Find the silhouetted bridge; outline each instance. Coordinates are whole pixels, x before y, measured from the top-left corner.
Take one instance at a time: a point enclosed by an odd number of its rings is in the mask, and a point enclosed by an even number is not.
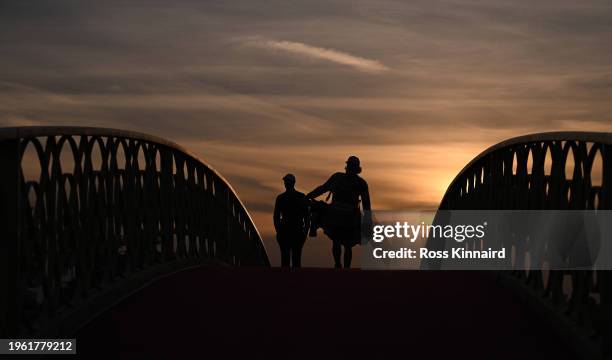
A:
[[[575,358],[574,354],[591,359],[609,356],[611,321],[611,281],[606,271],[514,271],[495,275],[479,272],[383,272],[267,269],[270,265],[261,238],[246,209],[223,177],[180,146],[154,136],[109,129],[62,127],[23,127],[0,129],[0,223],[0,338],[76,336],[79,354],[136,354],[163,357],[187,351],[208,355],[266,357],[420,356],[434,358],[445,355],[479,358]],[[483,152],[462,170],[449,187],[439,208],[443,209],[612,209],[610,152],[612,145],[612,134],[562,132],[529,135],[505,141]],[[529,256],[525,246],[517,256]]]

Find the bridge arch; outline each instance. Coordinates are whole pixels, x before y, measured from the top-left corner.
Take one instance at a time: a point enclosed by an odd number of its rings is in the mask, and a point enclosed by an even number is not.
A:
[[[67,335],[95,315],[150,281],[175,271],[212,262],[234,265],[270,266],[262,239],[248,212],[227,180],[206,163],[179,145],[159,137],[123,130],[87,127],[17,127],[0,129],[0,215],[0,337],[24,335]],[[38,174],[26,177],[33,161]]]
[[[494,145],[479,154],[460,171],[449,186],[439,206],[439,210],[612,210],[612,133],[580,132],[546,132],[513,138]],[[553,323],[554,328],[586,359],[608,358],[612,354],[612,278],[609,271],[586,270],[574,271],[527,271],[518,269],[500,274],[500,281],[515,289],[517,294],[530,306]],[[517,258],[528,256],[528,247],[516,246]],[[427,247],[438,248],[442,245],[439,239],[432,239]]]

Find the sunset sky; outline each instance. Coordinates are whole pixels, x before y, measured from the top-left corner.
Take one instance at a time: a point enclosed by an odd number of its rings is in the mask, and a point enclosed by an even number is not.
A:
[[[342,170],[348,155],[361,157],[364,177],[369,183],[375,209],[434,209],[452,178],[470,160],[487,146],[513,136],[542,131],[565,130],[612,131],[612,1],[394,1],[378,0],[316,1],[250,1],[0,1],[0,126],[53,125],[99,126],[134,130],[161,136],[185,146],[221,172],[233,185],[251,213],[264,238],[274,264],[279,256],[273,239],[271,213],[276,195],[282,190],[282,175],[292,171],[297,177],[297,189],[307,192],[334,172]],[[330,265],[329,241],[317,238],[306,245],[305,265]]]

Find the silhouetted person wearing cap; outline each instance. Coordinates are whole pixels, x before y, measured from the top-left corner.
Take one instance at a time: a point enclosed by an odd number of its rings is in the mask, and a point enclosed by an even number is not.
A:
[[[367,182],[359,176],[361,172],[360,161],[356,156],[350,156],[346,162],[345,173],[338,172],[333,175],[322,185],[307,194],[307,199],[313,199],[327,192],[331,192],[332,198],[331,205],[326,213],[327,218],[324,230],[333,243],[332,251],[336,268],[341,268],[342,247],[344,247],[344,268],[350,268],[352,257],[352,247],[361,242],[361,217],[360,202],[364,211],[371,211],[371,206]]]
[[[305,196],[304,194],[295,190],[295,186],[296,180],[294,174],[288,174],[283,178],[286,191],[278,196],[276,200],[273,219],[281,252],[281,267],[287,267],[291,266],[296,267],[301,267],[301,254],[308,230],[308,208]]]

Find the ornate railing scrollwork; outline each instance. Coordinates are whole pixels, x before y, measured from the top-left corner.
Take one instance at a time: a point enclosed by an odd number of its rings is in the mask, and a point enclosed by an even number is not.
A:
[[[557,210],[612,209],[612,133],[572,132],[550,132],[517,137],[495,145],[481,153],[458,174],[449,187],[440,205],[439,210]],[[612,279],[608,271],[531,271],[515,270],[509,275],[523,292],[530,292],[539,304],[545,306],[556,319],[556,324],[565,324],[568,330],[565,335],[586,358],[609,357],[612,353]],[[528,256],[519,252],[516,256]]]
[[[82,311],[79,316],[63,316],[93,306],[96,297],[117,298],[156,277],[172,271],[213,261],[234,265],[270,265],[259,233],[245,208],[227,181],[209,166],[178,145],[157,137],[131,132],[111,129],[64,127],[21,127],[0,129],[0,164],[3,170],[0,179],[0,290],[0,337],[11,337],[46,332],[50,334],[66,333],[93,315],[91,309]],[[117,284],[123,284],[123,290],[117,290]],[[111,297],[108,289],[114,289]]]

